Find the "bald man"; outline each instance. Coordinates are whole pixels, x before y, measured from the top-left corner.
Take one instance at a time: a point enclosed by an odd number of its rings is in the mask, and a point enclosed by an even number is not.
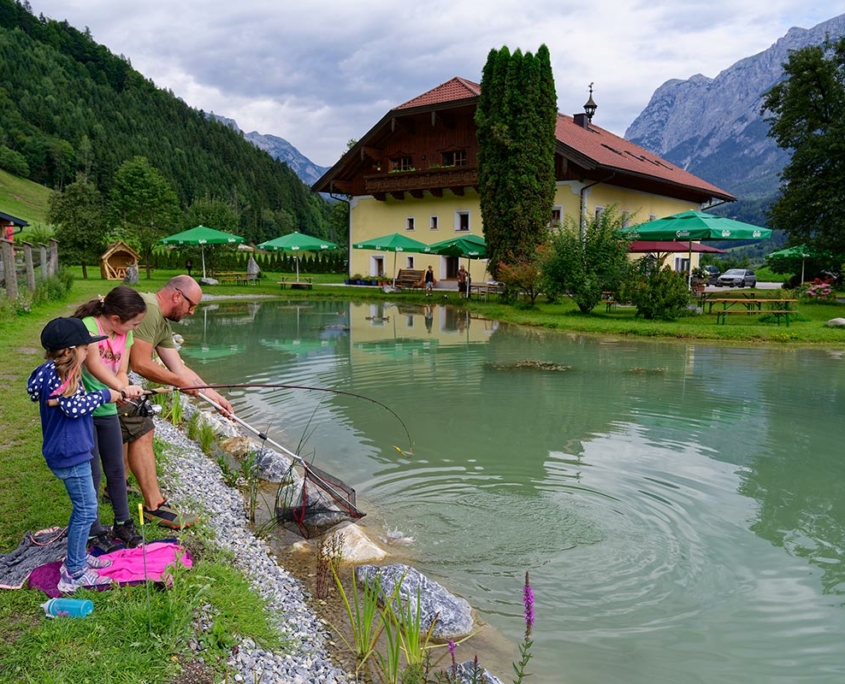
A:
[[[206,384],[199,375],[184,363],[173,340],[171,323],[180,321],[187,315],[192,315],[202,297],[202,290],[194,279],[185,274],[170,279],[157,293],[141,293],[147,304],[147,312],[142,322],[134,333],[134,342],[130,350],[130,362],[132,370],[151,382],[178,387],[190,387]],[[144,518],[172,529],[181,529],[197,522],[198,518],[195,514],[176,510],[169,504],[159,488],[153,447],[154,425],[152,418],[135,415],[133,404],[124,404],[119,410],[123,439],[127,452],[128,464],[138,483],[144,498]],[[229,412],[233,412],[230,403],[211,388],[201,392]],[[154,358],[154,351],[164,365],[159,364]],[[197,394],[196,390],[187,390],[191,394]]]

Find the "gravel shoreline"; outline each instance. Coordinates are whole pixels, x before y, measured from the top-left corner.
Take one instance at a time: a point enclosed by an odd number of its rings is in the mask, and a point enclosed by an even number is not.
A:
[[[165,421],[156,418],[156,436],[169,445],[167,460],[158,467],[169,498],[177,505],[198,513],[210,531],[215,544],[234,553],[234,565],[244,573],[255,592],[266,601],[271,622],[293,646],[292,654],[280,654],[262,649],[249,639],[243,639],[228,662],[235,672],[234,681],[267,684],[352,684],[357,678],[335,666],[324,645],[332,637],[326,626],[306,604],[306,593],[297,579],[276,563],[264,542],[250,531],[241,494],[224,483],[219,466],[209,458],[179,429]]]

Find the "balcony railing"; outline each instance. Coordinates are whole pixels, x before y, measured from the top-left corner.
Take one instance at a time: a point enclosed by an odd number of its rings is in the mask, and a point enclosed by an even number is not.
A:
[[[459,167],[449,167],[368,175],[364,177],[366,193],[370,194],[396,192],[405,192],[463,187],[468,187],[477,185],[477,166],[461,166]]]

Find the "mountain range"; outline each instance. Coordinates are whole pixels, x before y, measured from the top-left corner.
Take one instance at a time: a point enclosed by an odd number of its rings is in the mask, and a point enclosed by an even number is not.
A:
[[[295,147],[285,139],[275,136],[256,132],[244,133],[234,119],[229,118],[211,113],[209,117],[219,121],[237,131],[247,140],[257,147],[267,152],[273,157],[287,164],[306,185],[310,186],[320,178],[329,168],[315,165]]]
[[[737,196],[739,201],[730,205],[730,215],[752,223],[765,224],[765,210],[778,191],[780,172],[789,159],[789,154],[779,148],[767,134],[769,126],[761,110],[765,93],[781,80],[790,51],[823,43],[826,38],[836,38],[845,35],[845,13],[809,29],[793,28],[766,50],[737,62],[713,78],[697,74],[685,80],[671,79],[655,91],[646,107],[626,130],[625,138]],[[316,165],[283,138],[256,132],[244,133],[233,119],[211,114],[216,119],[235,129],[246,139],[275,158],[284,162],[308,185],[312,185],[328,168]]]
[[[789,154],[777,147],[773,139],[767,136],[769,126],[761,110],[765,93],[783,78],[783,63],[788,60],[789,52],[845,35],[845,13],[809,29],[792,28],[769,48],[761,53],[742,59],[712,78],[697,74],[686,80],[671,79],[657,89],[646,107],[625,132],[625,138],[735,195],[741,200],[731,206],[730,213],[753,223],[759,223],[766,206],[777,193],[779,182],[778,175],[789,159]]]

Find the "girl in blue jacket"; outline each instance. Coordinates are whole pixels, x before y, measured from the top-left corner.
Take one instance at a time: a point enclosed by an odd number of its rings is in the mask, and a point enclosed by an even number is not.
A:
[[[68,525],[68,554],[61,567],[58,591],[71,594],[79,587],[106,584],[111,580],[99,576],[96,570],[111,565],[111,561],[90,556],[87,552],[88,532],[97,515],[97,498],[93,483],[90,463],[93,446],[93,411],[101,405],[121,399],[121,393],[107,388],[86,394],[81,381],[81,367],[89,353],[88,345],[104,340],[105,336],[92,336],[79,318],[58,318],[49,322],[42,331],[41,340],[47,362],[35,369],[29,377],[27,390],[32,400],[39,402],[43,437],[42,452],[48,466],[55,476],[62,480],[72,503],[72,510]]]

